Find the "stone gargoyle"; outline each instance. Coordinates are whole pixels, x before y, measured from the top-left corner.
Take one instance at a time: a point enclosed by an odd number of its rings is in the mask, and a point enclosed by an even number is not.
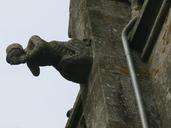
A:
[[[91,40],[89,39],[77,40],[79,39],[72,39],[66,42],[55,41],[47,42],[39,37],[40,36],[32,36],[28,42],[28,46],[24,49],[23,48],[20,44],[16,43],[14,43],[8,46],[6,50],[7,55],[6,60],[9,64],[14,65],[16,65],[26,63],[28,67],[34,76],[38,76],[40,74],[40,70],[39,66],[52,66],[59,71],[62,76],[68,80],[78,83],[86,83],[88,79],[89,73],[91,69],[92,63],[93,62],[92,53]]]

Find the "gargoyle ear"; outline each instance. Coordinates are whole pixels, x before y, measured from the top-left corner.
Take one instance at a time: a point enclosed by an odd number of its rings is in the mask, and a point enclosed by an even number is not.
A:
[[[85,42],[86,46],[91,46],[91,44],[92,40],[90,39],[85,38],[84,37],[83,42]]]
[[[40,69],[38,65],[27,62],[27,65],[30,70],[34,76],[39,76],[40,72]]]

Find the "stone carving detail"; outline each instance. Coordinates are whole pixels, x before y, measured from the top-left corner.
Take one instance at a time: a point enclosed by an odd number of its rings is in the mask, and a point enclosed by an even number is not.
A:
[[[62,76],[68,80],[78,83],[86,83],[88,79],[89,72],[90,72],[93,59],[92,56],[91,40],[89,39],[83,39],[82,41],[77,39],[72,39],[67,42],[63,42],[57,41],[46,42],[46,41],[37,36],[32,36],[28,42],[28,46],[24,49],[23,48],[20,44],[15,43],[8,46],[6,50],[7,54],[7,55],[6,59],[8,63],[12,65],[16,65],[24,63],[27,63],[28,68],[29,68],[34,76],[39,76],[40,72],[39,66],[52,66],[59,71]]]

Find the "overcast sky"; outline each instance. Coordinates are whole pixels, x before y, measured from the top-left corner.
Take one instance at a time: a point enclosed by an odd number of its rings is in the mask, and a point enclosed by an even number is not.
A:
[[[28,69],[26,65],[22,65],[12,66],[6,63],[5,59],[6,55],[5,51],[7,46],[12,43],[16,42],[22,44],[25,48],[29,39],[33,35],[38,35],[44,39],[48,41],[53,40],[68,40],[68,36],[67,34],[68,30],[69,0],[0,0],[0,67],[0,128],[64,128],[67,120],[66,116],[66,112],[72,107],[79,89],[79,85],[73,83],[68,81],[61,77],[59,73],[52,67],[45,67],[41,68],[41,72],[39,77],[34,77]]]

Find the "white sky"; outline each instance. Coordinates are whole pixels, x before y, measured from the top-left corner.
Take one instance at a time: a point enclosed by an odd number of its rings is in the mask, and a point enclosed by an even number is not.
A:
[[[62,78],[58,72],[52,67],[45,67],[41,68],[41,73],[39,77],[34,77],[29,70],[26,65],[22,65],[12,66],[6,63],[5,59],[6,55],[5,51],[7,46],[14,42],[21,43],[25,48],[29,39],[33,35],[38,35],[44,39],[48,41],[53,40],[68,40],[67,32],[68,30],[69,0],[0,0],[0,128],[64,128],[65,124],[67,120],[66,115],[67,110],[71,108],[74,102],[79,89],[79,86]]]

